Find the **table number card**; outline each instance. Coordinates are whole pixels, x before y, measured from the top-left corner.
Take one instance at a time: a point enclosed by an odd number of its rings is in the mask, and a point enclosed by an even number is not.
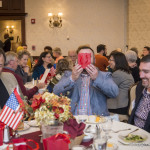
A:
[[[40,83],[41,83],[45,82],[46,78],[47,78],[48,74],[50,71],[50,69],[46,69],[42,78],[40,81]]]

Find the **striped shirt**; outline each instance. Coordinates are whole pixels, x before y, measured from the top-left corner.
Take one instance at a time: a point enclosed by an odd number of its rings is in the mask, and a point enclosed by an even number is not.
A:
[[[89,93],[90,81],[90,76],[87,74],[81,74],[81,81],[82,79],[81,87],[81,91],[80,100],[76,110],[75,114],[79,114],[77,113],[79,109],[83,109],[87,110],[87,114],[90,115],[92,114],[92,112],[90,104],[90,97]]]
[[[144,89],[143,92],[143,97],[142,97],[135,113],[134,122],[135,125],[141,128],[144,128],[146,120],[148,116],[148,114],[150,110],[150,93],[147,92],[147,89]]]

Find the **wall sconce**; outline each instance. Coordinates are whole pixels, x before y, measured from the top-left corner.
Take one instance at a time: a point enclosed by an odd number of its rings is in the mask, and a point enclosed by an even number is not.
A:
[[[54,28],[54,27],[58,27],[58,28],[62,27],[62,19],[61,18],[63,14],[61,12],[56,15],[51,14],[53,13],[48,13],[49,18],[50,16],[49,23],[49,27]]]
[[[9,31],[10,35],[11,33],[12,35],[14,28],[13,24],[12,26],[6,26],[7,32]]]

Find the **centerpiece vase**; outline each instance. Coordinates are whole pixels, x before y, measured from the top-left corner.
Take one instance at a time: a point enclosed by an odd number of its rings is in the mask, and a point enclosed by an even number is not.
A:
[[[63,123],[61,122],[54,121],[54,123],[50,125],[46,125],[42,124],[41,127],[42,135],[43,139],[46,138],[47,138],[58,133],[63,133]]]

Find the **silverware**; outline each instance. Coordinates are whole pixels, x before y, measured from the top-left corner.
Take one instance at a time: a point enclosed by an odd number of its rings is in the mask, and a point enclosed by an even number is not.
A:
[[[134,132],[139,130],[139,128],[136,129],[128,133],[128,135]]]
[[[121,129],[116,131],[112,130],[114,133],[117,133],[122,131],[131,130],[131,128],[127,128],[125,129]]]
[[[137,128],[135,129],[130,132],[128,132],[122,135],[121,136],[125,137],[134,132],[139,130],[139,128]]]
[[[92,126],[90,125],[89,124],[85,130],[85,132],[88,132],[86,133],[91,132],[87,130]]]

